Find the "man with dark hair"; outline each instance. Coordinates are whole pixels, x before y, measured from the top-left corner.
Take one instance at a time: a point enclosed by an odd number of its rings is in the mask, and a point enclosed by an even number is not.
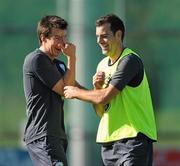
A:
[[[157,140],[156,126],[150,92],[148,82],[142,61],[139,55],[130,49],[124,46],[123,41],[125,30],[123,22],[120,18],[113,14],[109,14],[100,18],[96,22],[96,32],[97,42],[101,48],[103,53],[106,57],[98,64],[97,71],[93,78],[94,90],[86,90],[71,86],[66,86],[64,89],[65,98],[75,98],[92,103],[93,103],[95,111],[101,118],[97,134],[97,143],[102,144],[102,150],[101,148],[103,162],[105,166],[152,166],[153,142]]]
[[[53,166],[57,165],[62,166],[67,166],[66,150],[67,148],[67,139],[65,131],[64,122],[64,113],[63,106],[64,102],[63,97],[63,89],[65,85],[75,85],[75,47],[73,44],[66,42],[66,35],[68,23],[60,17],[52,15],[44,16],[38,23],[37,27],[37,31],[40,47],[27,55],[24,62],[23,69],[23,79],[24,91],[26,100],[27,116],[28,117],[27,122],[25,129],[24,138],[29,153],[34,166]],[[60,53],[62,53],[66,56],[67,60],[67,65],[63,62],[57,59],[57,58]]]

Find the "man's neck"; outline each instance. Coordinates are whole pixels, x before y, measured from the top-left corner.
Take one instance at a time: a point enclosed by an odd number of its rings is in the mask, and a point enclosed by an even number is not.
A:
[[[53,61],[54,59],[54,57],[53,57],[48,53],[44,47],[40,46],[40,48],[39,49],[47,56]]]
[[[124,47],[120,47],[116,50],[115,55],[114,53],[111,57],[110,55],[109,57],[111,61],[111,63],[112,65],[115,61],[116,63],[116,61],[121,55],[124,49]]]

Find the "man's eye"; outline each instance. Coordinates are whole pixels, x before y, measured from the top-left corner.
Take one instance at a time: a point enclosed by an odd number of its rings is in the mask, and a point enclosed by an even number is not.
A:
[[[62,41],[64,39],[62,37],[56,36],[53,38],[58,41]]]
[[[55,39],[60,40],[61,38],[56,36]]]
[[[104,35],[101,37],[105,38],[108,38],[108,35]]]

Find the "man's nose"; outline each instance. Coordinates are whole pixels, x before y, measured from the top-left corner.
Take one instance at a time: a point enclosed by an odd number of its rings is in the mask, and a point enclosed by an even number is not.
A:
[[[60,41],[59,39],[58,46],[59,47],[65,47],[65,42],[62,38]]]
[[[102,44],[103,42],[103,38],[101,37],[97,37],[97,42],[98,44]]]

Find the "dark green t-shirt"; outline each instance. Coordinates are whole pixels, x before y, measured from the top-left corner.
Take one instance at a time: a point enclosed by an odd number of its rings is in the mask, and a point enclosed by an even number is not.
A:
[[[57,59],[53,61],[46,55],[38,49],[27,55],[24,62],[23,69],[23,83],[26,102],[27,123],[25,128],[24,139],[27,144],[37,139],[48,135],[57,137],[61,139],[66,139],[65,129],[64,124],[64,115],[63,104],[64,102],[60,95],[52,91],[52,87],[62,78],[65,72],[66,68],[65,64],[61,61]]]

